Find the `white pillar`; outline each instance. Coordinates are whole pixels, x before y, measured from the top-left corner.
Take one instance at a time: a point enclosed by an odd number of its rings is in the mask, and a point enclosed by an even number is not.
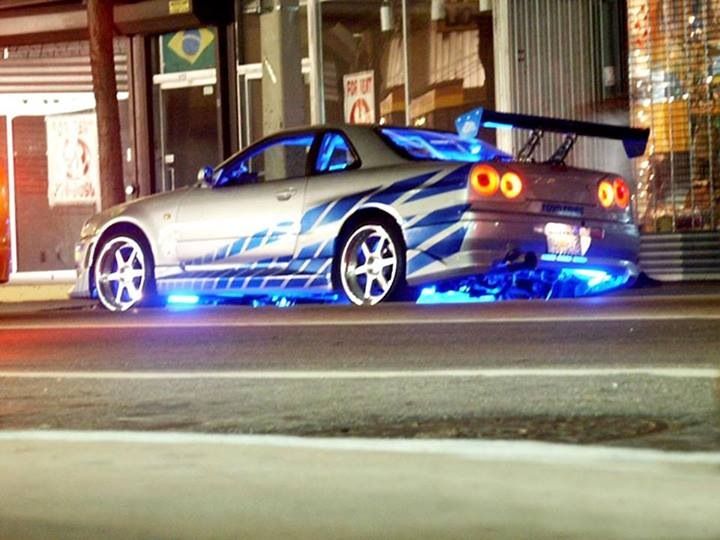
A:
[[[408,5],[407,7],[408,0],[402,0],[402,24],[403,46],[404,81],[405,116],[405,121],[406,125],[410,125],[411,121],[410,98],[410,57],[409,28]]]
[[[497,110],[505,112],[514,112],[512,102],[511,66],[514,62],[511,49],[509,0],[495,0],[492,11],[493,21],[494,56],[495,74],[495,101]],[[496,142],[499,149],[512,154],[513,150],[512,131],[508,129],[497,129],[496,134]]]
[[[263,131],[265,136],[283,129],[301,126],[305,121],[304,83],[301,69],[302,52],[300,47],[299,20],[299,7],[298,0],[273,0],[271,10],[260,15],[261,47],[263,73],[262,80],[263,110]]]
[[[308,47],[308,53],[310,68],[309,80],[310,84],[310,115],[312,124],[324,124],[326,119],[325,114],[323,68],[322,11],[320,0],[307,0]]]

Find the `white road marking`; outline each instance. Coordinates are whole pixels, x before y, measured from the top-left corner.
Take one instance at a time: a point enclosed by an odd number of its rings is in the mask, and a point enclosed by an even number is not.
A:
[[[515,378],[529,377],[540,378],[567,377],[605,377],[629,375],[671,378],[690,378],[709,379],[720,378],[720,369],[698,367],[660,368],[656,367],[638,368],[495,368],[404,370],[287,370],[265,371],[261,370],[233,371],[45,371],[19,370],[0,370],[0,379],[102,379],[119,380],[231,379],[240,380],[311,380],[404,379],[441,378]]]
[[[720,465],[720,452],[665,452],[656,450],[593,446],[584,446],[528,441],[457,440],[449,439],[370,439],[348,438],[318,438],[275,435],[240,435],[189,433],[172,433],[117,431],[40,431],[0,431],[0,443],[49,442],[57,450],[56,443],[176,445],[213,445],[254,446],[287,449],[306,449],[327,451],[448,455],[467,459],[488,461],[546,463],[560,466],[570,464],[588,464],[594,462],[626,463],[645,464],[653,467],[660,463],[679,464]]]
[[[325,319],[311,320],[296,318],[269,318],[261,317],[254,320],[206,320],[190,319],[184,320],[173,317],[171,313],[163,320],[134,319],[121,315],[115,318],[90,322],[73,321],[61,323],[39,321],[34,323],[8,321],[3,323],[0,332],[23,330],[54,330],[75,329],[82,330],[105,329],[134,329],[138,330],[153,329],[221,328],[318,327],[376,326],[467,324],[545,323],[602,322],[623,322],[705,320],[711,321],[720,320],[720,313],[632,314],[597,314],[581,312],[569,315],[505,316],[441,317],[385,317],[379,316],[329,320]]]

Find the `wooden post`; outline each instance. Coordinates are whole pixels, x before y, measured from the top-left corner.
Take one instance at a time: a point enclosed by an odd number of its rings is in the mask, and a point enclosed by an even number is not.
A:
[[[113,41],[113,2],[109,0],[87,0],[90,55],[92,75],[96,106],[99,150],[99,169],[101,192],[101,206],[104,209],[125,201],[122,162],[122,153],[114,58]]]

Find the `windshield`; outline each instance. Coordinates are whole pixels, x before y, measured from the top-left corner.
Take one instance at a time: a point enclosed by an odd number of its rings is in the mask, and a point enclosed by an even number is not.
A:
[[[404,156],[416,160],[429,160],[475,162],[487,160],[510,160],[512,157],[484,141],[474,138],[462,138],[454,133],[406,128],[381,128],[380,132],[388,144]]]

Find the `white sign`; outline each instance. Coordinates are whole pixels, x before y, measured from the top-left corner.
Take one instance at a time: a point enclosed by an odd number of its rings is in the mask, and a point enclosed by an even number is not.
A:
[[[99,182],[98,143],[95,113],[82,113],[50,116],[45,118],[47,139],[48,179],[48,199],[50,207],[81,204],[99,204],[100,187]]]
[[[345,122],[352,124],[362,124],[375,123],[375,105],[374,82],[374,71],[365,71],[357,73],[345,75],[343,78],[344,92],[344,102]]]

